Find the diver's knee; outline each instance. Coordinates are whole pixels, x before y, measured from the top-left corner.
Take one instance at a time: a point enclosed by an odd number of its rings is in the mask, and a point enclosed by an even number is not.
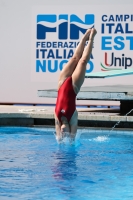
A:
[[[80,59],[81,58],[76,55],[72,55],[74,56],[70,59],[75,63],[78,63]]]
[[[88,60],[84,58],[81,58],[79,61],[80,64],[83,65],[87,65]]]

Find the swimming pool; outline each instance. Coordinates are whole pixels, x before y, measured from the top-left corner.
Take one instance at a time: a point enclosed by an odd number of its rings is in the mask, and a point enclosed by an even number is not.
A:
[[[25,128],[1,127],[0,130],[0,200],[19,200],[17,199],[29,200],[88,200],[133,200],[133,132],[113,131],[110,135],[108,131],[84,130],[79,130],[82,135],[75,145],[62,144],[58,145],[53,134],[53,129]]]

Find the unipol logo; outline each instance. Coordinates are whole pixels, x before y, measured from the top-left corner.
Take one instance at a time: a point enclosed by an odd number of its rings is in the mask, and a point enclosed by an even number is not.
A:
[[[37,39],[39,40],[43,40],[47,39],[47,34],[52,33],[52,34],[56,34],[57,38],[57,39],[62,40],[70,39],[71,40],[78,40],[80,37],[80,32],[84,34],[88,28],[92,28],[94,25],[94,14],[85,14],[84,19],[79,18],[77,15],[73,14],[70,15],[66,14],[62,14],[58,15],[52,14],[54,15],[37,15]]]

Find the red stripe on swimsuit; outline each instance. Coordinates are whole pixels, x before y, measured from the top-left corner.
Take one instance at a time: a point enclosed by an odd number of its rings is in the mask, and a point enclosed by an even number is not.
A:
[[[70,120],[76,108],[76,102],[75,104],[76,95],[73,88],[72,81],[72,77],[68,77],[61,86],[58,91],[58,94],[56,103],[55,112],[57,117],[62,124],[61,117],[63,117],[63,116],[67,118],[68,122],[70,122]]]

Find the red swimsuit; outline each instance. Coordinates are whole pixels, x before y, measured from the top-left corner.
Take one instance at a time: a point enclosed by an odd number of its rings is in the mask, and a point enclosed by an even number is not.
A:
[[[62,124],[61,117],[63,116],[67,118],[68,122],[70,122],[70,120],[76,108],[76,102],[75,104],[76,95],[73,88],[72,81],[72,77],[68,77],[61,86],[58,91],[57,101],[56,102],[55,112],[57,117]]]

